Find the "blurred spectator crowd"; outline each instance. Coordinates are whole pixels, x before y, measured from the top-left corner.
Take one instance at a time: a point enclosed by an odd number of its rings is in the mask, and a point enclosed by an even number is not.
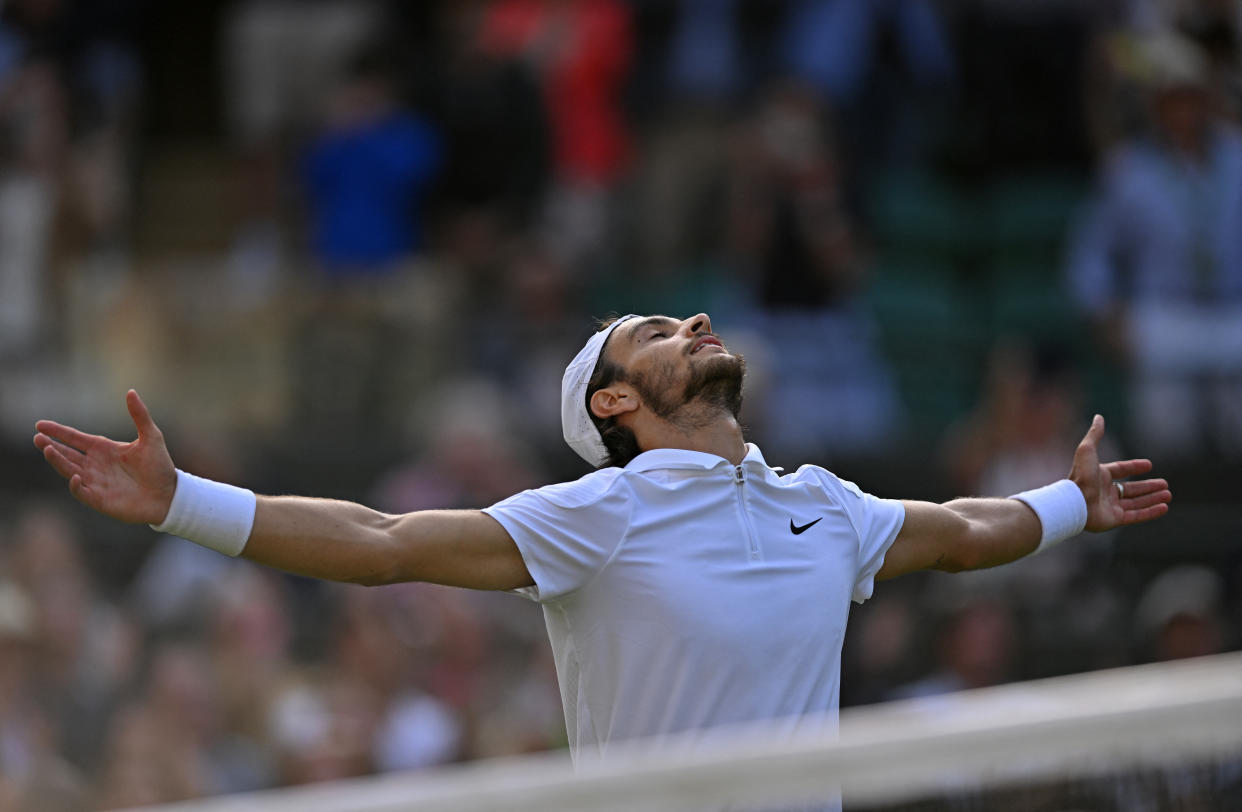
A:
[[[145,395],[180,467],[261,490],[356,499],[386,511],[486,506],[517,491],[585,473],[560,438],[558,400],[561,371],[599,318],[615,312],[711,313],[717,331],[748,358],[747,431],[775,464],[821,463],[881,496],[934,499],[1015,492],[1061,477],[1093,411],[1108,415],[1110,454],[1151,455],[1174,482],[1174,513],[1153,530],[1093,538],[1003,570],[892,582],[855,613],[844,660],[843,700],[847,705],[1242,647],[1242,552],[1237,504],[1242,458],[1242,3],[1235,0],[1108,0],[1093,3],[966,0],[507,0],[424,3],[294,0],[169,4],[91,0],[3,0],[0,20],[0,810],[105,808],[418,767],[563,745],[563,719],[539,609],[518,598],[413,585],[368,589],[295,579],[85,514],[27,445],[34,419],[48,417],[128,437],[121,394],[132,385]]]

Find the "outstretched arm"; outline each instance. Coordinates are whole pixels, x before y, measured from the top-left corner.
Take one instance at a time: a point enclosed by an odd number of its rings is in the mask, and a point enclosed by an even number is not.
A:
[[[479,589],[512,589],[533,583],[515,543],[499,523],[480,511],[423,511],[399,516],[384,514],[351,502],[286,496],[257,498],[253,527],[241,555],[251,560],[289,572],[331,580],[373,584],[418,580]],[[108,516],[127,522],[158,524],[164,522],[177,489],[178,477],[161,433],[136,392],[127,393],[127,406],[139,438],[126,444],[49,421],[38,421],[34,441],[50,465],[69,482],[70,493],[79,501]]]
[[[1026,503],[1017,499],[965,498],[942,504],[913,501],[905,501],[906,519],[876,578],[887,579],[918,570],[933,569],[956,571],[985,568],[1007,563],[1036,551],[1044,531],[1039,517]],[[1097,449],[1105,428],[1103,418],[1098,414],[1075,452],[1069,478],[1081,492],[1087,508],[1086,530],[1100,532],[1157,518],[1167,513],[1172,496],[1165,479],[1122,480],[1149,472],[1153,466],[1148,459],[1136,459],[1100,464]]]

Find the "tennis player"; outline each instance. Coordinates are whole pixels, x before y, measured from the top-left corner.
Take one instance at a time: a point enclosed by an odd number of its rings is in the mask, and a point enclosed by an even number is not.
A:
[[[518,591],[542,604],[554,654],[574,758],[605,754],[612,741],[706,730],[729,723],[769,718],[794,728],[803,717],[837,713],[840,657],[849,604],[870,598],[874,582],[925,569],[956,571],[996,566],[1042,551],[1087,529],[1098,532],[1163,516],[1172,497],[1165,479],[1131,480],[1152,468],[1147,459],[1100,463],[1097,452],[1105,421],[1097,415],[1074,454],[1068,479],[1009,498],[963,498],[943,504],[877,498],[815,465],[785,474],[767,464],[758,447],[745,442],[738,420],[745,363],[717,338],[706,313],[687,318],[624,316],[596,332],[566,370],[561,391],[565,440],[597,470],[576,481],[526,491],[482,510],[425,511],[391,516],[348,502],[290,496],[263,496],[176,470],[159,430],[136,392],[126,394],[138,438],[125,444],[49,421],[39,421],[34,442],[80,502],[119,520],[143,523],[223,552],[300,575],[372,585],[420,580],[477,589]]]

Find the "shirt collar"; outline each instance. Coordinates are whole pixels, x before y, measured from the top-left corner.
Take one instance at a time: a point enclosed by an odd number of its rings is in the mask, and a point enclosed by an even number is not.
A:
[[[625,466],[625,470],[642,472],[659,469],[693,469],[710,470],[722,465],[732,467],[731,463],[725,458],[712,454],[692,450],[672,448],[659,448],[641,453]],[[752,443],[746,443],[747,451],[741,463],[750,467],[757,466],[767,470],[779,471],[768,466],[758,446]]]

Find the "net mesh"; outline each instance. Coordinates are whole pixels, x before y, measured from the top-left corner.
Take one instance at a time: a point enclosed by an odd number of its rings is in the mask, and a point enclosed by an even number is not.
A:
[[[793,735],[775,736],[763,726],[740,728],[692,742],[630,743],[609,753],[609,759],[572,768],[562,752],[476,763],[411,774],[400,774],[163,806],[164,812],[362,812],[502,810],[554,811],[834,808],[840,792],[847,810],[1067,812],[1073,810],[1233,812],[1242,809],[1242,652],[1199,659],[1066,677],[842,711],[839,725],[806,723]]]

